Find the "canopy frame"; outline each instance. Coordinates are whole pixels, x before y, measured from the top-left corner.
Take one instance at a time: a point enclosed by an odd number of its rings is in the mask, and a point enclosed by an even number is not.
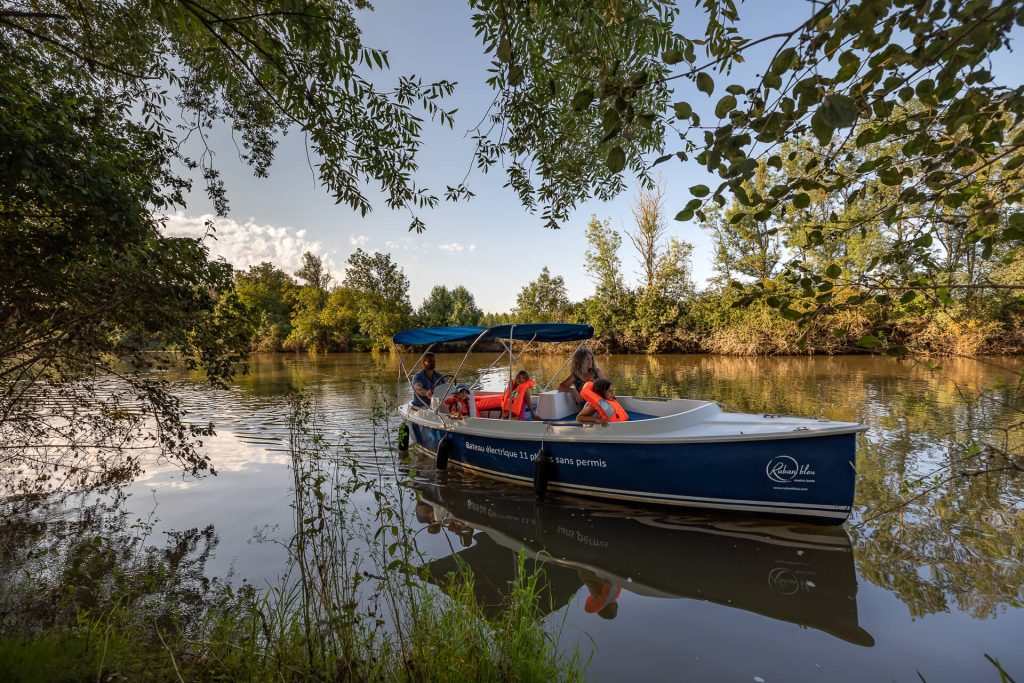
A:
[[[495,338],[504,349],[484,372],[493,368],[507,353],[509,357],[509,385],[513,382],[515,366],[525,370],[519,360],[535,341],[558,343],[580,339],[580,343],[540,390],[544,392],[573,356],[593,335],[593,328],[588,325],[561,323],[530,323],[520,324],[512,323],[488,328],[469,327],[425,328],[402,331],[391,337],[400,362],[399,386],[403,375],[415,396],[415,389],[412,382],[413,373],[426,355],[439,343],[468,341],[472,340],[452,378],[452,385],[457,385],[457,380],[470,354],[478,343],[485,338]],[[416,332],[424,332],[426,348],[411,369],[406,367],[402,353],[396,348],[400,345],[417,345]],[[516,340],[527,343],[517,355],[513,347]],[[516,338],[516,327],[527,328],[522,338]],[[440,403],[432,411],[440,417]],[[566,332],[565,338],[559,338],[558,332]],[[504,327],[508,327],[508,337],[503,335]],[[471,386],[476,387],[481,382],[478,378]],[[444,330],[450,330],[450,336],[445,337]],[[548,331],[550,336],[541,333]]]

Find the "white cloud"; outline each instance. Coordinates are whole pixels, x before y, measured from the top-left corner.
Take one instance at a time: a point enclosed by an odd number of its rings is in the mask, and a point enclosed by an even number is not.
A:
[[[292,273],[301,267],[302,254],[307,251],[324,257],[321,242],[306,240],[306,230],[257,224],[254,220],[242,223],[229,218],[219,218],[208,214],[192,218],[179,212],[167,217],[164,232],[168,236],[201,238],[208,233],[206,222],[212,222],[215,231],[205,241],[212,258],[222,257],[237,268],[243,269],[268,261],[288,273]],[[332,259],[324,258],[324,262],[328,269],[335,273],[339,272]]]
[[[354,246],[361,247],[367,244],[370,238],[364,235],[351,235],[350,238],[350,243]]]
[[[384,245],[387,252],[403,251],[407,252],[415,248],[419,248],[420,243],[412,238],[408,237],[400,237],[397,241],[391,240],[386,240]]]
[[[471,252],[476,249],[476,245],[473,244],[466,246],[456,242],[448,244],[442,244],[438,245],[438,248],[443,251],[450,253],[457,253],[467,250]]]

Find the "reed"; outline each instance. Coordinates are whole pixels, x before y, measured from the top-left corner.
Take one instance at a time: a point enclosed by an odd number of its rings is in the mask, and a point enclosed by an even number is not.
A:
[[[299,394],[292,403],[291,420],[294,528],[285,543],[291,560],[278,585],[264,589],[214,584],[203,594],[198,609],[180,610],[161,589],[170,567],[147,560],[143,566],[118,567],[122,574],[150,573],[122,588],[108,586],[101,599],[79,601],[74,585],[62,586],[64,606],[37,629],[0,632],[0,667],[6,681],[99,680],[178,681],[514,681],[582,680],[585,668],[577,651],[559,651],[559,625],[545,626],[542,598],[545,575],[520,555],[516,581],[509,586],[507,604],[497,616],[489,616],[475,600],[472,573],[465,566],[440,587],[430,585],[416,568],[421,563],[414,540],[417,530],[407,523],[410,492],[394,480],[414,474],[391,445],[392,411],[385,401],[374,411],[372,453],[357,453],[344,435],[328,436],[312,394]],[[140,584],[153,587],[151,595],[139,590]]]

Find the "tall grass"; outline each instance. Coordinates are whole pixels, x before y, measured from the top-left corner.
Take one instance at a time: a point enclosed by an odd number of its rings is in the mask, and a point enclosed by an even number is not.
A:
[[[159,592],[166,566],[145,565],[155,592],[147,597],[110,590],[102,600],[79,603],[73,585],[62,587],[67,606],[34,632],[0,633],[0,668],[6,681],[111,680],[184,681],[541,681],[582,679],[584,666],[577,652],[560,653],[557,629],[546,626],[541,598],[545,576],[520,556],[515,582],[509,587],[507,608],[496,617],[488,617],[475,600],[472,574],[467,567],[449,577],[443,591],[427,582],[419,571],[414,529],[408,522],[409,491],[396,485],[405,469],[391,443],[391,413],[385,401],[374,413],[373,452],[358,458],[344,435],[332,439],[324,434],[322,417],[310,395],[300,395],[292,402],[291,421],[294,527],[287,543],[290,561],[278,585],[264,590],[215,584],[204,594],[199,609],[180,609]],[[120,567],[126,574],[144,568]]]

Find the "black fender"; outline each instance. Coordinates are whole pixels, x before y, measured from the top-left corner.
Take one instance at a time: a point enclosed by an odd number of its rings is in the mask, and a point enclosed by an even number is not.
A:
[[[410,438],[410,431],[408,425],[403,421],[398,428],[397,442],[397,446],[400,451],[408,450]]]
[[[455,452],[455,445],[446,434],[440,441],[437,448],[436,466],[438,470],[446,470],[448,465],[449,457]]]
[[[534,466],[533,485],[536,496],[540,498],[545,496],[552,473],[552,461],[550,455],[547,450],[541,447],[534,459]]]

